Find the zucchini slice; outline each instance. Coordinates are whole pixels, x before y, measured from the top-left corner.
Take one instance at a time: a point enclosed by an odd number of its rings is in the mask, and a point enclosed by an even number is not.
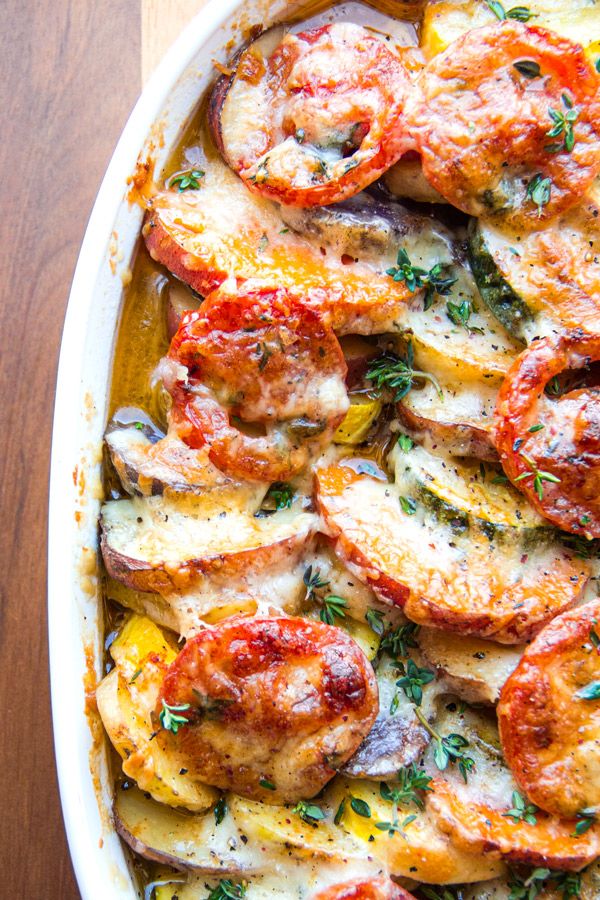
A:
[[[458,533],[472,529],[483,533],[490,540],[509,540],[529,546],[550,536],[553,531],[522,495],[503,476],[499,467],[482,464],[478,461],[431,453],[423,447],[415,445],[410,452],[404,453],[396,446],[389,460],[395,465],[396,481],[404,495],[415,497],[441,521],[449,525]]]
[[[522,341],[529,342],[532,337],[555,331],[557,326],[563,331],[578,327],[597,333],[600,317],[600,198],[597,183],[590,194],[579,206],[565,214],[543,231],[525,235],[499,229],[482,220],[471,223],[468,250],[471,267],[482,297],[493,313],[509,332]]]

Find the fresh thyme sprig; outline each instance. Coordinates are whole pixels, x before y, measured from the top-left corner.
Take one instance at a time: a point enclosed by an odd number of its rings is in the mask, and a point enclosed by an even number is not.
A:
[[[321,573],[319,568],[309,565],[303,575],[303,582],[306,588],[305,600],[313,600],[318,599],[316,593],[318,591],[329,586],[329,581],[321,579]]]
[[[564,150],[569,153],[573,150],[575,143],[574,128],[574,124],[577,120],[579,114],[577,109],[573,107],[573,102],[567,94],[563,92],[561,99],[566,112],[552,108],[548,108],[548,113],[554,125],[545,135],[550,138],[561,137],[561,141],[546,145],[545,150],[554,153]]]
[[[375,634],[379,636],[383,635],[384,631],[383,612],[370,608],[366,611],[365,619],[369,626]]]
[[[309,824],[315,825],[325,818],[325,814],[321,808],[317,805],[305,802],[300,800],[292,810],[292,812],[298,815],[301,819]]]
[[[188,703],[177,705],[169,705],[163,698],[162,703],[162,709],[159,714],[159,718],[161,725],[165,730],[170,730],[173,734],[177,734],[180,727],[188,724],[189,720],[186,716],[179,714],[190,709],[190,704]]]
[[[372,361],[365,377],[373,383],[379,392],[389,388],[395,392],[393,402],[399,402],[411,390],[416,380],[428,380],[433,384],[440,398],[443,396],[441,388],[436,378],[429,373],[414,369],[414,351],[411,340],[407,345],[407,349],[405,359],[391,351],[386,351]]]
[[[423,694],[423,686],[435,680],[435,673],[428,669],[419,667],[412,659],[409,659],[406,666],[400,661],[399,666],[402,677],[396,683],[397,686],[402,688],[407,698],[413,702],[416,706],[420,706]]]
[[[408,658],[408,649],[418,647],[416,637],[420,629],[418,624],[411,622],[407,623],[387,632],[382,639],[380,646],[380,650],[386,650],[394,657]]]
[[[459,305],[448,301],[446,305],[446,312],[449,318],[455,325],[465,328],[469,334],[478,333],[483,335],[484,331],[481,327],[469,325],[469,321],[474,309],[470,300],[463,300]]]
[[[396,265],[385,271],[396,282],[404,282],[409,290],[414,293],[418,289],[425,287],[424,309],[427,310],[431,305],[436,294],[446,297],[457,280],[457,277],[446,275],[447,267],[440,263],[435,264],[428,270],[413,265],[405,249],[401,247],[398,251]]]
[[[515,824],[521,821],[531,825],[537,825],[537,819],[535,815],[539,808],[532,804],[527,804],[525,798],[517,791],[512,792],[512,808],[501,815],[512,819]]]
[[[547,205],[550,201],[552,185],[552,180],[548,177],[544,178],[540,172],[532,177],[527,186],[526,193],[527,198],[531,199],[534,204],[538,206],[538,214],[541,216],[543,206]]]
[[[570,872],[539,867],[534,869],[526,878],[511,871],[511,878],[509,882],[510,891],[509,900],[535,900],[548,887],[555,887],[558,891],[562,891],[562,900],[570,900],[581,897],[581,872]]]
[[[475,761],[464,753],[470,742],[462,735],[455,733],[443,736],[438,733],[428,721],[419,706],[415,706],[415,714],[435,742],[434,755],[435,764],[441,771],[445,770],[450,763],[456,763],[466,784],[468,778],[468,774],[474,767]]]
[[[552,473],[543,470],[539,470],[534,461],[522,451],[520,451],[520,456],[529,467],[529,471],[522,473],[514,479],[515,483],[531,477],[533,478],[533,488],[541,503],[543,499],[544,489],[544,482],[554,483],[555,484],[560,483],[561,479]]]
[[[431,791],[430,783],[432,779],[422,770],[417,768],[417,764],[413,763],[409,766],[404,767],[398,771],[398,786],[393,786],[384,782],[380,783],[380,794],[383,799],[396,805],[414,805],[419,809],[424,809],[424,804],[419,792]]]
[[[513,19],[522,22],[527,22],[536,15],[526,7],[513,7],[508,10],[505,10],[502,4],[496,0],[485,0],[488,7],[496,16],[500,20]]]
[[[246,886],[242,883],[237,883],[227,879],[222,879],[216,887],[207,896],[206,900],[242,900],[246,893]]]
[[[334,595],[330,595],[320,600],[322,607],[319,614],[321,621],[329,625],[335,625],[335,618],[345,618],[346,614],[344,610],[348,608],[348,603],[341,597]]]
[[[169,180],[168,187],[171,188],[178,184],[178,193],[190,189],[196,190],[200,188],[200,179],[204,177],[205,173],[203,170],[197,169],[190,169],[177,175]]]
[[[572,836],[577,837],[581,836],[587,832],[598,820],[596,810],[592,808],[584,808],[577,813],[577,822]]]
[[[321,607],[319,615],[322,622],[329,625],[335,625],[335,618],[345,618],[346,614],[344,610],[348,608],[348,603],[343,598],[336,595],[332,595],[322,596],[323,589],[327,588],[330,582],[322,578],[320,569],[311,565],[304,571],[303,580],[306,590],[305,600],[318,603]]]

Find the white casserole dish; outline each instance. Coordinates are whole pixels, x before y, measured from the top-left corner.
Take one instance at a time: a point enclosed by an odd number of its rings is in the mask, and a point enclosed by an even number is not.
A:
[[[94,206],[80,252],[68,304],[61,349],[56,393],[50,486],[48,590],[51,683],[55,747],[63,814],[74,868],[83,900],[130,900],[140,895],[128,868],[127,859],[110,817],[112,788],[108,768],[106,742],[99,724],[86,715],[86,692],[101,675],[103,631],[97,572],[97,524],[101,495],[101,458],[114,344],[120,313],[123,290],[138,243],[143,211],[127,201],[127,180],[135,170],[137,160],[152,156],[158,173],[202,94],[215,77],[214,60],[226,62],[229,42],[238,47],[248,27],[282,19],[304,4],[279,0],[211,0],[180,36],[150,80],[133,111],[114,152]]]

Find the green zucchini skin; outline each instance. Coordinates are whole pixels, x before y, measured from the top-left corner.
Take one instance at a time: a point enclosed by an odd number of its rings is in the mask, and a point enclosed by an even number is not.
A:
[[[472,219],[469,224],[467,250],[468,260],[481,297],[493,314],[512,336],[523,343],[527,343],[526,332],[527,326],[532,323],[534,317],[524,300],[514,290],[498,269],[486,241],[482,225],[477,219]]]

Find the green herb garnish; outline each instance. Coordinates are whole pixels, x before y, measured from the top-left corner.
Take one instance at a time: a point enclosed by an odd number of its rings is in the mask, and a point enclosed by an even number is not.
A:
[[[522,473],[514,479],[515,483],[529,478],[533,478],[533,488],[540,502],[543,500],[544,484],[546,482],[555,484],[560,483],[561,479],[552,473],[543,470],[539,470],[536,464],[531,458],[521,451],[520,455],[529,467],[529,471]]]
[[[402,511],[407,515],[411,516],[415,514],[417,509],[416,501],[412,498],[400,495],[399,497],[399,501]]]
[[[325,814],[319,806],[300,800],[292,810],[292,812],[298,814],[301,819],[309,824],[316,824],[325,818]]]
[[[215,806],[213,811],[215,819],[216,825],[219,825],[224,819],[228,811],[227,802],[225,796],[221,796],[221,798],[217,802]]]
[[[469,323],[470,318],[474,311],[471,301],[467,300],[463,300],[460,304],[455,304],[449,300],[446,305],[446,312],[449,318],[455,325],[463,327],[470,333],[477,333],[484,334],[483,329],[479,327],[470,326]]]
[[[413,804],[420,809],[424,809],[424,803],[418,792],[431,790],[430,786],[431,778],[422,770],[418,769],[415,763],[399,770],[398,775],[399,785],[393,786],[384,782],[380,783],[380,794],[383,800],[398,805],[408,805]]]
[[[434,755],[435,764],[441,771],[445,770],[450,763],[456,763],[466,784],[468,779],[468,774],[474,767],[475,761],[464,753],[470,742],[462,735],[455,733],[444,736],[440,735],[430,724],[417,704],[415,708],[415,714],[421,723],[429,733],[435,742]]]
[[[439,383],[433,375],[419,370],[414,369],[414,351],[410,340],[407,345],[407,349],[405,359],[392,351],[387,351],[372,361],[365,377],[374,383],[376,389],[380,392],[384,389],[389,389],[395,391],[393,402],[398,402],[411,390],[416,380],[428,380],[433,384],[440,398],[443,396]]]
[[[366,612],[365,618],[369,626],[376,635],[382,636],[384,632],[383,613],[370,607]]]
[[[513,807],[501,815],[505,817],[509,817],[516,823],[523,821],[528,824],[533,825],[537,825],[537,820],[535,814],[538,810],[538,807],[532,804],[527,804],[525,799],[518,791],[514,791],[512,795],[512,801]]]
[[[165,730],[170,730],[173,734],[177,734],[180,727],[186,725],[189,721],[187,717],[179,714],[190,709],[190,704],[188,703],[177,705],[169,705],[163,698],[162,703],[162,709],[159,714],[159,718],[161,725]]]
[[[411,451],[414,446],[414,441],[406,434],[403,433],[399,435],[397,443],[399,447],[402,452],[407,453]]]
[[[383,638],[380,645],[380,650],[386,650],[394,657],[408,658],[408,648],[416,648],[418,645],[415,639],[420,629],[418,624],[411,622],[407,622],[406,624],[399,626],[395,629],[388,632]]]
[[[369,804],[365,801],[359,798],[351,796],[350,801],[350,805],[352,810],[358,815],[364,818],[371,818],[371,810]]]
[[[489,9],[495,14],[498,19],[502,21],[507,19],[511,19],[523,22],[527,22],[536,15],[526,7],[514,7],[508,10],[505,10],[502,4],[496,0],[486,0],[486,3]]]
[[[524,60],[519,60],[513,63],[513,67],[522,75],[529,79],[533,79],[539,77],[541,73],[540,66],[536,61],[528,59],[522,59]]]
[[[182,192],[188,189],[192,189],[196,190],[200,188],[200,179],[204,177],[205,173],[203,170],[197,169],[191,169],[183,172],[170,179],[168,186],[170,188],[178,184],[178,192]]]
[[[219,883],[210,893],[205,900],[242,900],[246,893],[246,888],[244,884],[240,883],[235,883],[228,879],[222,879]]]
[[[401,662],[399,665],[402,676],[396,683],[397,686],[402,688],[407,698],[418,706],[421,704],[423,693],[422,687],[436,679],[435,673],[428,669],[419,667],[412,659],[409,659],[406,666]]]
[[[559,110],[549,108],[548,113],[554,125],[546,134],[547,137],[562,137],[561,141],[550,144],[544,148],[548,151],[554,153],[564,150],[570,153],[575,145],[574,124],[577,120],[579,112],[573,106],[573,102],[565,92],[561,96],[562,102],[566,112]]]
[[[548,177],[544,178],[540,172],[532,177],[527,186],[526,194],[527,198],[531,199],[534,204],[538,206],[538,212],[540,216],[543,206],[547,205],[551,196],[552,180]]]
[[[303,582],[306,588],[305,600],[316,600],[317,598],[316,592],[328,586],[330,582],[322,579],[321,576],[320,569],[315,567],[313,572],[313,566],[309,564],[303,575]]]
[[[320,600],[322,607],[319,614],[321,621],[326,624],[333,626],[336,618],[345,618],[345,614],[344,609],[348,608],[347,602],[341,597],[334,595],[330,595]]]
[[[577,814],[577,821],[574,832],[571,836],[576,837],[582,836],[597,822],[597,814],[594,808],[586,808],[581,810]]]
[[[575,693],[574,696],[577,699],[590,701],[600,699],[600,681],[592,681]]]

